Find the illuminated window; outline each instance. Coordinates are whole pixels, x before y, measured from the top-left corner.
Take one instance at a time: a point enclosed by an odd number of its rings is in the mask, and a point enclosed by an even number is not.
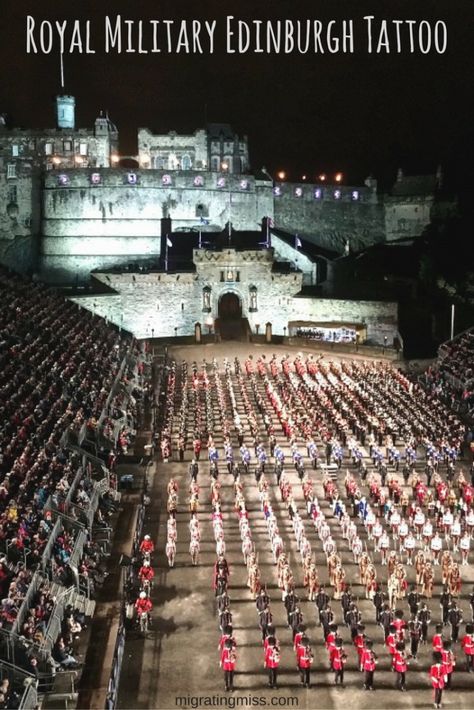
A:
[[[333,194],[334,198],[334,199],[338,200],[341,199],[342,194],[341,191],[342,190],[336,189]]]
[[[63,173],[58,176],[58,182],[59,186],[68,186],[70,182],[69,176]]]
[[[322,189],[320,188],[316,188],[314,191],[314,198],[318,200],[322,199],[323,195]]]
[[[239,186],[241,190],[248,190],[249,188],[249,181],[245,179],[241,179],[239,183]]]
[[[191,159],[189,155],[183,155],[181,162],[182,169],[185,170],[190,170],[191,168]]]
[[[296,187],[294,192],[295,196],[295,197],[299,198],[303,196],[303,188],[301,187]]]
[[[72,149],[72,143],[70,140],[67,140],[63,141],[63,150],[66,152],[70,152]]]
[[[86,143],[80,143],[79,148],[79,154],[82,156],[87,156],[88,152],[88,147]]]
[[[127,177],[126,178],[127,182],[129,185],[133,185],[137,184],[137,177],[136,173],[130,172],[131,173],[127,173]]]
[[[11,146],[12,150],[12,157],[18,157],[19,155],[19,147],[16,143]]]
[[[172,184],[172,179],[170,175],[168,174],[166,174],[162,176],[162,184],[166,186],[168,186]]]
[[[282,192],[281,187],[279,186],[275,186],[273,189],[273,193],[275,197],[281,196]]]
[[[16,165],[13,163],[7,165],[7,179],[16,178]]]
[[[353,190],[351,194],[351,198],[354,202],[355,201],[359,200],[360,194],[358,190]]]
[[[45,155],[52,155],[53,151],[53,145],[51,142],[47,142],[44,147]]]
[[[203,186],[204,182],[204,180],[202,176],[200,175],[194,177],[193,184],[195,187],[199,187]]]
[[[96,172],[95,172],[91,174],[90,179],[91,184],[95,185],[99,185],[101,182],[101,174]]]

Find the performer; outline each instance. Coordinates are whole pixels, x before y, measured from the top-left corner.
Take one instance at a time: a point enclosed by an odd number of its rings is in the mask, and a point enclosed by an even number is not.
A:
[[[410,657],[416,660],[417,658],[419,643],[422,636],[422,624],[416,616],[409,621],[408,627],[408,631],[410,638]]]
[[[227,639],[224,644],[224,647],[221,654],[220,667],[224,670],[225,686],[225,690],[228,692],[234,690],[233,684],[233,680],[236,662],[236,654],[234,645],[231,639]]]
[[[226,588],[229,575],[230,574],[228,564],[224,556],[220,555],[216,561],[214,568],[213,587],[217,596],[222,592],[221,587]]]
[[[398,642],[396,645],[395,653],[393,657],[393,667],[397,675],[396,687],[403,692],[407,691],[406,690],[406,681],[407,661],[405,651],[405,646],[404,642]]]
[[[442,634],[443,628],[440,624],[435,626],[435,634],[433,635],[432,642],[433,652],[441,652],[443,648],[443,639]]]
[[[440,652],[432,653],[434,662],[430,669],[430,678],[434,693],[434,708],[440,708],[441,706],[442,694],[447,678],[444,665],[442,662],[442,657]]]
[[[149,535],[147,533],[144,537],[140,545],[140,551],[144,557],[148,557],[149,558],[154,551],[154,544]]]
[[[452,674],[454,670],[455,664],[456,666],[454,654],[452,650],[451,641],[447,640],[443,642],[442,658],[442,662],[446,673],[445,686],[447,689],[451,689]]]
[[[310,677],[311,665],[313,662],[313,655],[308,638],[303,638],[300,644],[297,648],[297,665],[300,672],[302,684],[307,688],[311,688]]]
[[[474,669],[474,626],[471,624],[466,624],[466,633],[461,641],[461,645],[463,649],[466,659],[466,665],[468,673],[471,673]]]
[[[277,677],[280,660],[280,652],[274,637],[269,637],[265,652],[265,656],[264,667],[268,669],[269,673],[269,688],[277,688]]]
[[[343,643],[341,638],[336,638],[335,645],[332,649],[330,655],[330,665],[335,674],[334,681],[336,686],[339,681],[342,688],[344,684],[344,668],[347,658],[347,656],[343,647]]]
[[[362,669],[365,674],[364,689],[374,691],[374,674],[377,662],[377,657],[373,650],[373,643],[371,640],[367,640],[362,658]]]

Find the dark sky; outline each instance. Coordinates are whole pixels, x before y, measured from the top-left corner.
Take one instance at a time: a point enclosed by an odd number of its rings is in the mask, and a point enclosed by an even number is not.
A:
[[[26,14],[31,14],[38,24],[45,19],[91,20],[94,55],[66,55],[66,89],[77,97],[77,125],[90,127],[100,108],[107,109],[120,130],[122,153],[135,153],[137,126],[147,126],[158,132],[187,132],[203,126],[206,119],[231,123],[237,132],[248,134],[253,168],[286,169],[294,179],[306,173],[309,178],[323,171],[343,170],[350,182],[357,183],[371,172],[387,184],[401,165],[408,172],[434,171],[441,161],[453,184],[472,182],[473,163],[472,136],[472,0],[312,0],[249,0],[157,1],[85,0],[76,3],[53,0],[3,0],[0,21],[0,105],[15,126],[52,126],[54,118],[52,100],[59,87],[58,50],[49,56],[25,54]],[[223,41],[227,14],[243,20],[288,19],[353,20],[355,28],[355,54],[227,55]],[[213,55],[141,54],[104,54],[104,15],[136,20],[217,20],[216,49]],[[407,19],[447,22],[449,47],[445,55],[410,53],[407,28],[402,28],[403,52],[396,54],[394,26],[390,26],[391,54],[367,54],[366,25],[362,16],[373,13],[378,20]],[[151,34],[146,23],[146,48],[151,47]]]

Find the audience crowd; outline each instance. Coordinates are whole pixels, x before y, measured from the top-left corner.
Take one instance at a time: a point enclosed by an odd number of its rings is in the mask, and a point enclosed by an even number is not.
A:
[[[75,443],[82,427],[93,428],[98,421],[119,368],[131,341],[102,320],[61,297],[52,289],[0,269],[0,628],[8,634],[13,629],[35,571],[48,572],[51,580],[40,584],[16,632],[30,646],[22,664],[31,674],[38,675],[38,663],[45,661],[30,650],[41,644],[55,600],[52,582],[68,586],[74,581],[72,570],[68,565],[79,531],[86,522],[85,515],[89,508],[94,484],[89,467],[84,468],[75,488],[71,490],[81,459],[67,448],[68,436]],[[70,609],[64,618],[62,632],[54,648],[52,664],[65,668],[75,662],[70,651],[72,641],[83,627],[77,611]],[[80,577],[89,579],[91,592],[104,580],[102,549],[88,535],[79,560],[78,570]],[[45,571],[42,566],[42,557],[59,515],[67,512],[69,522],[54,541],[51,558]],[[105,526],[114,509],[114,499],[107,494],[101,496],[94,523]]]

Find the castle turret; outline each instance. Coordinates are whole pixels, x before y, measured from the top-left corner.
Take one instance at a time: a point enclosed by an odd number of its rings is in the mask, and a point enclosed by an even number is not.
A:
[[[75,97],[68,95],[58,95],[56,98],[56,103],[57,125],[59,129],[75,129]]]

